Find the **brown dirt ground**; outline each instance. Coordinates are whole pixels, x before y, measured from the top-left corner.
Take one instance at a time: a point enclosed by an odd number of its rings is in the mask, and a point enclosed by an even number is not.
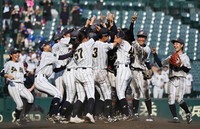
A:
[[[200,125],[200,122],[192,122],[191,124],[187,124],[186,121],[181,121],[181,123],[170,123],[168,119],[159,118],[155,118],[155,121],[153,122],[146,122],[144,118],[140,118],[140,120],[138,121],[120,121],[106,124],[102,122],[104,121],[96,121],[96,123],[94,124],[87,123],[77,124],[53,124],[48,121],[45,121],[33,122],[29,124],[18,127],[12,123],[10,122],[8,122],[0,123],[0,129],[199,129]]]

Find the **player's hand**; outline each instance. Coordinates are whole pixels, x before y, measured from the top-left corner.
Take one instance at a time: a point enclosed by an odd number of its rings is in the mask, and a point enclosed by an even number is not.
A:
[[[5,77],[11,80],[15,79],[14,78],[12,75],[8,74],[4,75],[7,76]]]
[[[105,16],[101,15],[100,18],[100,22],[103,23],[103,21],[105,18]]]
[[[107,17],[107,21],[113,21],[114,19],[114,14],[110,13],[108,13]]]
[[[134,15],[132,17],[132,22],[135,22],[137,18],[137,14],[135,12]]]
[[[156,48],[152,48],[152,54],[156,54],[156,50],[157,52]]]
[[[93,24],[96,19],[96,16],[95,15],[91,18],[90,25],[94,25]]]
[[[96,29],[98,33],[99,32],[101,28],[100,26],[96,25]]]
[[[88,27],[89,23],[90,25],[91,19],[87,19],[86,24],[85,22],[85,27]]]

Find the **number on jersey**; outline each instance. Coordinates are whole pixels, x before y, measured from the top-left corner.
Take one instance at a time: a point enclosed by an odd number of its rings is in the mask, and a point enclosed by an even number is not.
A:
[[[95,58],[98,56],[98,48],[95,48],[94,47],[92,56]]]
[[[84,49],[80,48],[75,52],[74,57],[74,59],[77,61],[83,58],[83,50]]]

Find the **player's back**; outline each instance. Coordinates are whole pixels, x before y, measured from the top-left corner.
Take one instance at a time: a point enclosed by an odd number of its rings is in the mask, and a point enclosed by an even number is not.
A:
[[[115,64],[115,65],[122,64],[130,64],[130,56],[129,52],[131,48],[131,46],[127,41],[123,40],[121,44],[118,46],[117,53],[117,58]]]
[[[93,39],[91,39],[87,41],[80,44],[76,50],[76,51],[73,57],[75,61],[75,62],[77,65],[77,67],[87,67],[92,68],[92,48],[94,44],[95,43]]]
[[[58,60],[57,59],[55,55],[56,54],[54,54],[50,52],[42,52],[41,59],[38,66],[37,65],[36,71],[36,75],[39,74],[43,74],[49,77],[53,73],[53,69]]]
[[[96,41],[93,47],[93,51],[92,55],[93,59],[92,57],[93,61],[93,69],[106,69],[107,67],[107,61],[108,57],[107,52],[111,49],[113,49],[113,44],[110,44],[99,41]]]

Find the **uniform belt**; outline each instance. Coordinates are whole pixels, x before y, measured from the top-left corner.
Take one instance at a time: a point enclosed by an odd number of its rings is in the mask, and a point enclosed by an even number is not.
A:
[[[67,71],[71,71],[71,69],[67,69]]]
[[[17,82],[13,81],[14,83],[23,84],[25,83],[22,82]]]
[[[129,67],[129,65],[127,64],[122,64],[126,67]],[[115,67],[118,68],[119,68],[120,65],[119,65],[117,66]]]
[[[43,74],[41,75],[46,78],[47,78],[47,76]],[[37,76],[39,75],[35,75],[35,79]]]
[[[76,68],[76,70],[79,69],[87,69],[87,67],[80,67]]]
[[[143,71],[143,69],[139,68],[137,68],[131,67],[131,70],[139,71]]]

